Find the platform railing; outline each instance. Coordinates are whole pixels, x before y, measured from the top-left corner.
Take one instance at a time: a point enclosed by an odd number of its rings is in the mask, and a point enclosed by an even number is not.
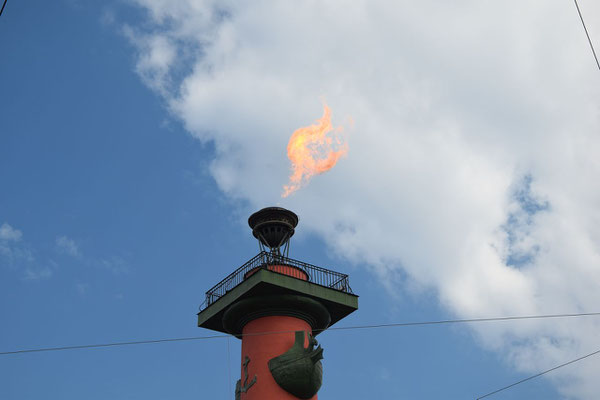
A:
[[[206,293],[206,297],[200,308],[202,310],[208,307],[231,290],[243,282],[246,278],[248,272],[258,269],[267,269],[274,273],[281,273],[274,269],[269,269],[269,266],[276,265],[285,265],[294,267],[303,270],[308,276],[308,281],[317,285],[337,290],[346,293],[353,294],[349,281],[348,275],[337,272],[279,255],[266,252],[261,252],[255,256],[210,289]]]

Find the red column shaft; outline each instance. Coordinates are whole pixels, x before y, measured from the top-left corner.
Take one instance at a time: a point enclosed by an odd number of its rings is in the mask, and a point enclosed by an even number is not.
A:
[[[287,392],[276,383],[269,370],[268,361],[284,353],[292,347],[295,339],[295,331],[302,330],[312,334],[311,326],[303,319],[287,316],[267,316],[250,321],[243,329],[241,361],[241,383],[243,387],[246,379],[244,368],[244,362],[247,356],[250,360],[247,366],[249,384],[256,375],[256,381],[246,392],[241,394],[241,400],[297,400],[298,398]],[[283,332],[279,333],[262,335],[263,332]],[[305,338],[305,346],[308,346],[308,338]],[[317,394],[310,399],[317,400]]]

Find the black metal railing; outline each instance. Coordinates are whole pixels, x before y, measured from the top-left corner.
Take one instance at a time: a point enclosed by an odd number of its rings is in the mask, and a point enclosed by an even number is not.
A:
[[[352,290],[349,284],[349,279],[348,275],[340,273],[279,255],[266,252],[261,252],[251,259],[205,293],[206,297],[200,308],[202,310],[208,307],[231,290],[240,284],[247,278],[250,271],[261,269],[268,269],[273,272],[278,273],[284,273],[268,267],[275,265],[288,266],[295,267],[307,274],[307,281],[325,287],[341,291],[345,293],[353,294]]]

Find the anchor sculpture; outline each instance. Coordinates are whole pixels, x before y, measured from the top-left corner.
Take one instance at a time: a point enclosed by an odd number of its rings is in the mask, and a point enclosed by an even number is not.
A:
[[[292,347],[282,355],[271,359],[268,363],[269,369],[277,384],[282,388],[293,395],[301,399],[310,399],[317,393],[321,386],[322,382],[322,364],[320,361],[323,357],[323,350],[314,337],[308,333],[308,348],[304,348],[305,336],[305,331],[295,331],[295,341]]]
[[[250,382],[248,382],[249,377],[248,372],[248,365],[250,362],[250,357],[246,356],[243,364],[245,377],[243,387],[239,379],[236,384],[235,395],[236,400],[241,400],[241,393],[245,393],[256,383],[257,379],[256,374]]]

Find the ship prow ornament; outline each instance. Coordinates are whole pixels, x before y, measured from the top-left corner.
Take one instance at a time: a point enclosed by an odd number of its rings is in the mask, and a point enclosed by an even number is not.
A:
[[[314,337],[308,333],[308,347],[304,348],[305,338],[305,331],[295,331],[295,341],[291,348],[283,354],[269,360],[268,364],[270,372],[278,385],[285,390],[295,396],[302,399],[310,399],[317,393],[321,386],[323,373],[321,359],[323,359],[323,350]]]

